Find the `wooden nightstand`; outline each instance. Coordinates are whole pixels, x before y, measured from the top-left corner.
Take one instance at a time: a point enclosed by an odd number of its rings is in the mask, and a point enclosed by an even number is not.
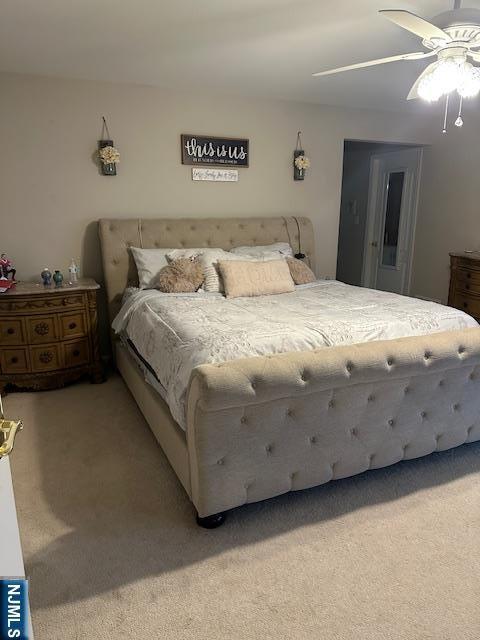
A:
[[[480,322],[480,252],[470,253],[450,253],[451,271],[450,285],[448,303],[449,305],[464,311]]]
[[[19,283],[7,292],[0,294],[0,391],[9,386],[38,390],[58,388],[87,374],[94,383],[103,382],[104,377],[99,354],[97,330],[97,291],[100,287],[93,279],[81,279],[77,283],[56,288],[33,283]]]

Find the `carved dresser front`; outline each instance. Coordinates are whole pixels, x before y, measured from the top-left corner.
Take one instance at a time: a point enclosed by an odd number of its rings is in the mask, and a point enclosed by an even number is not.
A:
[[[18,283],[5,293],[0,294],[0,391],[12,387],[40,390],[60,387],[88,374],[93,382],[102,382],[104,378],[99,354],[97,328],[97,293],[99,286],[93,279],[81,279],[77,283],[56,288],[33,283]]]

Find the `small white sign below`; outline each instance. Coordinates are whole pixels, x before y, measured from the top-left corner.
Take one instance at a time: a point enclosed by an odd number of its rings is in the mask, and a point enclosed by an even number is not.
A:
[[[238,182],[238,170],[234,169],[224,169],[204,168],[192,167],[192,179],[196,181],[209,181],[232,182]]]

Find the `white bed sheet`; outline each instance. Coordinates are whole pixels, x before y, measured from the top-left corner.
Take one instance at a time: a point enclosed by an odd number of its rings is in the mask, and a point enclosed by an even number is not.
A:
[[[247,298],[228,299],[220,294],[206,293],[184,294],[166,294],[153,290],[130,290],[124,299],[124,303],[112,325],[115,332],[126,334],[141,355],[153,369],[165,391],[165,397],[174,419],[185,429],[185,397],[192,369],[200,364],[221,362],[246,357],[305,350],[426,334],[478,326],[474,319],[461,311],[435,303],[385,292],[350,286],[334,280],[322,280],[306,285],[298,286],[293,293]]]

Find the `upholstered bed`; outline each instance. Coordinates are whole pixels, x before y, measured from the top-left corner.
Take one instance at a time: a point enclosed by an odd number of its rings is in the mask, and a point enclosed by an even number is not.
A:
[[[200,523],[206,526],[220,525],[227,510],[251,502],[341,478],[480,439],[480,327],[410,337],[243,358],[194,366],[186,391],[184,425],[176,422],[161,395],[145,379],[144,371],[125,343],[115,340],[117,366],[197,510]],[[100,232],[105,278],[111,320],[117,315],[125,288],[136,284],[136,270],[128,247],[220,247],[227,249],[244,244],[258,245],[286,241],[298,248],[298,232],[294,218],[100,220]],[[302,248],[313,267],[315,254],[311,221],[299,218]]]

